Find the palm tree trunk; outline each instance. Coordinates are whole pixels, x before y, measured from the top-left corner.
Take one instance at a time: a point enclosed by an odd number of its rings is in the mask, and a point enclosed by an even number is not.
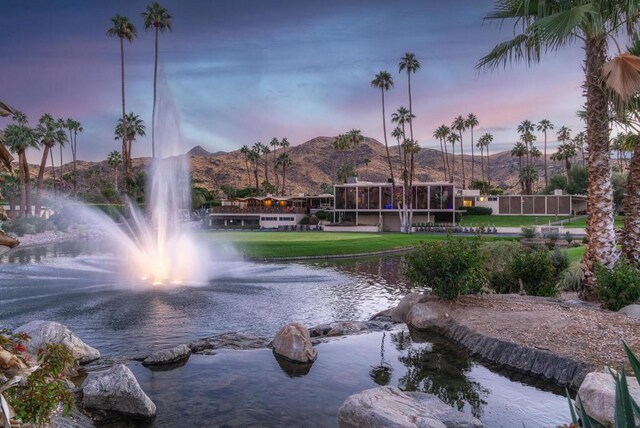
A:
[[[285,186],[286,182],[286,163],[283,163],[283,171],[282,190],[282,194],[283,196],[286,195],[286,190]]]
[[[383,130],[384,138],[386,153],[391,175],[393,197],[395,197],[395,181],[392,163],[389,150],[387,137],[386,126],[385,106],[384,89],[381,89],[382,97],[382,108]],[[393,199],[392,202],[393,205]]]
[[[60,165],[60,183],[62,187],[63,166],[63,147],[61,143],[60,145],[60,160],[61,158]]]
[[[447,166],[444,149],[443,142],[442,138],[439,139],[440,144],[442,157],[443,163],[443,167],[445,179],[446,179],[447,175]]]
[[[32,190],[31,181],[30,168],[26,156],[26,151],[23,155],[24,161],[24,165],[26,188],[26,212],[27,216],[32,216]]]
[[[155,42],[154,65],[154,71],[153,94],[152,121],[152,158],[155,158],[155,130],[156,108],[157,80],[158,56],[158,27],[155,27]]]
[[[45,144],[42,158],[41,163],[39,169],[37,181],[37,192],[36,197],[35,216],[39,218],[41,214],[42,196],[43,185],[44,175],[45,169],[49,154],[50,147]]]
[[[76,166],[77,154],[76,149],[77,151],[77,133],[74,132],[74,134],[73,143],[71,144],[73,163],[73,193],[75,197],[77,190],[77,171]]]
[[[448,180],[452,183],[454,182],[455,162],[455,144],[456,143],[452,144],[452,160],[450,172],[450,180]]]
[[[624,212],[624,221],[623,232],[621,240],[622,252],[626,257],[628,261],[636,267],[640,267],[640,144],[636,144],[629,163],[629,168],[625,196],[623,204]]]
[[[245,159],[246,169],[247,170],[249,187],[251,186],[251,175],[250,171],[248,158],[245,155]]]
[[[463,180],[462,185],[463,189],[466,189],[466,179],[464,161],[464,155],[462,137],[462,131],[459,131],[460,138],[461,156],[462,174]]]
[[[609,149],[609,132],[608,101],[607,96],[602,87],[601,69],[606,60],[606,38],[587,38],[586,43],[586,57],[585,61],[586,79],[587,143],[589,147],[587,170],[588,174],[587,229],[588,245],[583,260],[585,271],[580,297],[587,300],[594,300],[595,277],[594,273],[596,265],[612,268],[617,259],[616,242],[616,236],[614,228],[613,195]]]
[[[473,183],[475,179],[475,167],[474,148],[474,140],[473,127],[471,127],[471,146],[472,162],[471,179],[471,183]]]
[[[481,167],[482,179],[483,183],[485,181],[484,162],[484,146],[482,146],[480,147],[481,151]]]
[[[114,168],[114,173],[115,179],[114,184],[115,182],[115,188],[116,194],[118,191],[118,175],[117,171],[118,167],[117,164]]]
[[[487,145],[487,182],[489,186],[489,190],[491,188],[490,167],[490,163],[489,149]]]
[[[547,160],[547,132],[545,128],[544,135],[544,169],[545,183],[545,187],[548,186],[548,179]]]
[[[567,179],[567,183],[570,184],[571,184],[571,177],[570,172],[571,166],[569,158],[567,158],[569,157],[565,158],[565,164]]]
[[[50,150],[50,156],[52,171],[52,185],[54,192],[54,197],[56,197],[57,199],[56,180],[56,176],[55,172],[54,161],[53,150]]]
[[[25,167],[24,152],[18,152],[19,167],[20,187],[20,211],[19,216],[23,217],[27,215],[27,201],[26,190]]]
[[[256,185],[256,191],[259,195],[260,190],[259,185],[258,169],[257,160],[254,165],[254,174]]]
[[[129,171],[130,155],[127,151],[128,146],[127,143],[127,131],[128,129],[126,119],[125,96],[125,84],[124,61],[124,48],[123,39],[121,36],[120,40],[121,60],[121,88],[122,110],[122,148],[124,165],[125,185],[125,191],[129,190],[128,189],[127,179],[129,176]]]
[[[268,185],[269,184],[268,173],[268,155],[266,152],[264,158],[265,176],[265,181]]]

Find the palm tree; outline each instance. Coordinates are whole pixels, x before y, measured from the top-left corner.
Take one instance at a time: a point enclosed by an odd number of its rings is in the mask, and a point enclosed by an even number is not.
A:
[[[118,193],[118,167],[123,163],[122,157],[120,152],[114,150],[108,154],[107,162],[114,170],[114,177],[115,189]]]
[[[371,82],[371,86],[381,90],[382,102],[382,111],[383,133],[386,152],[392,183],[392,187],[395,187],[395,181],[388,143],[387,137],[386,126],[385,99],[385,91],[390,90],[393,85],[393,80],[391,74],[386,71],[380,71]]]
[[[481,150],[481,167],[482,179],[483,183],[485,181],[484,160],[484,146],[485,148],[484,141],[484,140],[481,136],[475,146]]]
[[[278,164],[281,165],[282,169],[282,194],[286,196],[286,172],[287,168],[289,168],[294,164],[287,153],[282,153],[278,158]]]
[[[240,148],[240,153],[244,156],[245,164],[248,176],[248,178],[249,188],[251,185],[251,175],[249,167],[250,155],[250,151],[251,151],[247,145],[243,145],[241,149]]]
[[[463,147],[462,132],[466,130],[466,120],[461,116],[459,116],[454,119],[450,129],[458,131],[459,135],[459,139],[461,151],[461,159],[463,183],[462,184],[463,189],[466,189],[466,179],[464,163],[464,152]]]
[[[538,122],[536,130],[540,132],[543,132],[544,136],[544,168],[545,186],[548,186],[548,180],[547,159],[547,134],[548,130],[554,130],[554,125],[549,119],[543,119]]]
[[[594,295],[596,265],[612,268],[617,259],[616,238],[614,227],[613,196],[609,150],[609,134],[608,93],[603,90],[603,73],[608,51],[608,38],[617,39],[625,29],[630,36],[634,32],[640,18],[636,2],[597,0],[586,2],[542,2],[538,0],[499,1],[495,10],[485,17],[490,20],[514,20],[523,31],[511,40],[499,44],[486,56],[479,61],[477,68],[493,67],[513,61],[539,62],[542,54],[579,41],[584,43],[585,60],[584,64],[585,76],[584,89],[586,97],[587,144],[589,148],[587,166],[588,183],[587,224],[588,245],[583,260],[585,274],[580,295],[585,299],[592,299]]]
[[[402,139],[406,139],[406,135],[405,124],[411,124],[412,119],[416,116],[411,115],[410,110],[402,106],[401,105],[396,112],[392,114],[392,123],[397,123],[400,128],[401,128],[402,132]],[[399,156],[402,163],[403,156],[401,148],[401,144],[399,142],[398,148]]]
[[[449,182],[453,183],[454,181],[455,163],[455,147],[456,143],[460,141],[460,137],[459,135],[452,132],[450,132],[447,137],[447,141],[452,145],[452,161],[450,171],[450,175]],[[464,170],[464,165],[462,167]]]
[[[123,158],[125,169],[125,176],[127,164],[131,168],[132,156],[132,143],[136,141],[136,136],[144,137],[146,134],[146,127],[143,120],[137,115],[130,111],[125,117],[125,121],[119,119],[115,129],[115,140],[126,138],[127,142],[126,150],[123,154]],[[123,123],[126,127],[127,131],[125,136],[123,136]]]
[[[253,169],[256,186],[256,193],[259,194],[260,192],[260,186],[258,173],[260,157],[262,153],[263,144],[260,142],[256,142],[258,143],[254,143],[250,152],[250,159],[253,164]]]
[[[362,141],[364,141],[364,137],[361,135],[361,131],[357,129],[351,129],[346,135],[349,141],[349,144],[352,150],[352,155],[353,159],[352,160],[354,177],[358,175],[357,170],[357,149]]]
[[[4,135],[5,143],[11,151],[18,155],[19,163],[19,170],[18,174],[20,181],[20,210],[22,216],[31,216],[31,186],[29,168],[25,153],[28,148],[37,148],[38,144],[36,134],[33,129],[28,126],[28,121],[26,115],[20,111],[16,111],[13,116],[14,123],[7,126]]]
[[[574,136],[572,140],[573,144],[575,145],[576,149],[580,149],[581,155],[581,159],[583,166],[585,162],[585,149],[584,151],[585,139],[586,137],[584,131],[581,131]]]
[[[265,176],[265,182],[268,188],[269,183],[268,172],[268,160],[269,156],[268,156],[271,152],[271,151],[268,146],[268,145],[263,144],[261,147],[261,155],[263,155],[263,160]]]
[[[448,159],[448,155],[446,145],[446,139],[450,131],[448,127],[443,124],[436,129],[433,134],[434,138],[438,139],[440,143],[440,146],[443,159],[443,166],[445,178],[445,180],[448,176],[448,166],[449,162]]]
[[[70,118],[66,122],[66,127],[69,131],[69,140],[71,148],[73,165],[73,194],[76,195],[77,183],[77,171],[76,167],[77,157],[77,134],[83,132],[83,128],[80,122]]]
[[[493,141],[493,135],[488,133],[486,133],[481,137],[483,141],[483,145],[486,149],[487,163],[487,182],[490,188],[491,179],[490,174],[490,165],[489,146]]]
[[[107,31],[107,35],[110,37],[118,37],[120,42],[121,72],[121,88],[122,110],[122,121],[124,129],[128,129],[127,123],[125,103],[125,85],[124,62],[124,41],[125,39],[131,43],[137,36],[137,32],[136,28],[127,17],[118,14],[111,19],[112,26]],[[130,172],[130,160],[127,155],[127,136],[125,132],[122,137],[122,151],[124,163],[125,187],[127,184]]]
[[[10,173],[12,170],[12,164],[13,158],[9,151],[4,145],[4,135],[2,131],[0,131],[0,161]],[[14,109],[5,103],[0,100],[0,117],[6,117],[10,116],[14,114]]]
[[[472,162],[471,179],[472,183],[475,179],[475,172],[474,143],[474,128],[478,126],[479,122],[476,115],[472,113],[469,113],[465,121],[465,127],[471,131],[471,144]]]
[[[56,122],[50,114],[45,114],[40,119],[35,131],[35,135],[38,142],[44,149],[39,169],[37,181],[37,188],[35,208],[35,216],[39,217],[41,213],[42,201],[42,194],[46,164],[52,149],[58,143],[64,143],[67,139],[65,132],[58,128]],[[54,187],[55,189],[55,170],[52,164],[52,172]]]
[[[521,186],[521,193],[526,195],[526,180],[523,180],[527,177],[525,173],[524,175],[525,169],[523,162],[523,157],[527,156],[528,150],[527,146],[522,142],[520,141],[515,144],[510,153],[512,157],[517,157],[519,162],[519,182]]]
[[[144,13],[143,11],[144,21],[144,27],[146,31],[153,27],[155,32],[154,66],[153,98],[152,119],[152,157],[155,157],[155,129],[156,107],[157,76],[158,60],[158,46],[159,32],[163,32],[167,30],[171,31],[172,17],[166,9],[160,5],[157,1],[153,1],[151,5],[147,5]]]
[[[521,136],[521,140],[525,143],[527,150],[527,166],[530,166],[530,161],[529,154],[530,144],[532,144],[536,137],[533,134],[534,128],[534,124],[529,120],[524,120],[518,125],[517,130]]]
[[[567,181],[569,183],[571,183],[571,177],[570,173],[571,167],[571,160],[577,155],[575,147],[572,143],[568,142],[564,142],[559,145],[557,152],[553,156],[552,154],[552,159],[560,162],[564,161],[566,171]]]
[[[66,140],[64,143],[59,144],[60,156],[60,177],[62,181],[63,154],[63,150],[65,143],[66,145]],[[67,128],[66,127],[66,123],[67,123],[63,118],[59,118],[56,121],[57,128],[64,132]],[[53,160],[52,158],[52,162],[53,164]]]
[[[412,121],[411,119],[415,117],[412,112],[411,80],[411,74],[416,73],[420,68],[420,63],[416,57],[414,53],[407,52],[400,60],[399,65],[399,72],[406,70],[408,78],[409,111],[409,115],[410,139],[414,140],[412,125]]]

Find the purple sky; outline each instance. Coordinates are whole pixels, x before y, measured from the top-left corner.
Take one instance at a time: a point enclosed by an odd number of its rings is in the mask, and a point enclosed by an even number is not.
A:
[[[174,31],[160,35],[160,59],[182,123],[182,135],[188,146],[201,145],[210,151],[231,150],[284,135],[295,145],[319,135],[331,136],[358,127],[364,134],[382,141],[380,93],[369,86],[374,75],[382,69],[392,72],[396,84],[386,98],[389,115],[401,105],[408,105],[406,74],[398,74],[397,63],[407,50],[416,53],[423,67],[412,79],[415,136],[423,147],[440,146],[431,136],[438,124],[450,124],[454,116],[475,112],[481,124],[475,135],[490,131],[495,137],[492,152],[508,149],[516,139],[515,127],[521,120],[549,118],[557,127],[565,124],[577,132],[582,126],[575,113],[581,107],[582,51],[579,46],[546,56],[541,64],[530,68],[520,65],[492,72],[476,72],[473,65],[497,43],[513,35],[513,27],[482,22],[483,15],[493,7],[493,1],[450,0],[356,1],[228,1],[162,0],[174,17]],[[101,160],[119,145],[113,140],[113,127],[120,114],[120,64],[118,40],[105,36],[111,17],[118,13],[130,17],[138,27],[139,38],[125,46],[127,90],[127,110],[137,112],[150,126],[153,72],[153,34],[143,30],[141,13],[148,1],[112,0],[105,2],[77,0],[4,0],[0,20],[0,98],[28,115],[32,126],[45,111],[57,117],[73,117],[82,122],[85,131],[79,138],[79,158]],[[134,156],[150,155],[150,137],[137,141]],[[0,119],[0,128],[9,123],[9,119]]]

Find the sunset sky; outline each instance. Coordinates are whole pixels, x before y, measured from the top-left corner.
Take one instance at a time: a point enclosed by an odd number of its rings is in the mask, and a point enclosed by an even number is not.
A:
[[[412,79],[416,136],[423,148],[439,146],[431,136],[435,128],[461,114],[476,113],[481,124],[475,135],[490,131],[495,137],[492,152],[509,149],[516,139],[515,127],[521,120],[549,118],[556,126],[567,125],[577,133],[582,126],[575,113],[581,107],[582,51],[579,45],[546,56],[541,64],[531,67],[520,65],[496,71],[478,73],[473,65],[497,43],[513,35],[513,26],[483,22],[482,17],[492,8],[494,1],[476,0],[333,1],[227,1],[161,0],[174,17],[173,32],[160,35],[160,61],[181,120],[183,137],[188,146],[200,145],[210,151],[229,150],[285,136],[295,145],[320,135],[332,136],[356,127],[366,135],[382,141],[380,93],[369,85],[378,70],[392,71],[396,85],[387,96],[387,114],[408,103],[406,74],[398,74],[398,59],[407,51],[415,52],[423,67]],[[97,1],[3,0],[0,22],[0,99],[28,114],[32,126],[45,111],[56,117],[72,117],[82,122],[85,131],[79,138],[80,159],[103,160],[109,151],[119,149],[112,132],[120,113],[120,61],[118,40],[105,36],[111,17],[118,13],[129,16],[138,27],[138,39],[125,47],[128,110],[137,113],[151,126],[153,67],[153,33],[144,31],[141,13],[148,2],[125,0]],[[150,137],[137,141],[134,156],[150,155]],[[6,118],[0,118],[0,128],[11,122]]]

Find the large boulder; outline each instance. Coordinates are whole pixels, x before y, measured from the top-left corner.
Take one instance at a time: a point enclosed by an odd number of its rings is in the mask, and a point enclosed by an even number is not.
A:
[[[418,330],[426,330],[434,326],[439,318],[439,314],[431,307],[428,302],[415,303],[410,309],[405,320],[406,324]]]
[[[305,326],[299,323],[291,323],[283,327],[276,335],[272,343],[274,353],[291,361],[301,363],[312,363],[317,357],[317,352],[313,347],[309,332]]]
[[[188,359],[191,354],[191,350],[188,345],[183,344],[170,349],[165,349],[153,352],[143,361],[143,365],[148,366],[154,366],[169,365],[184,361],[184,360]]]
[[[391,310],[391,317],[393,321],[398,322],[402,322],[407,323],[407,317],[410,311],[414,305],[422,301],[427,297],[423,294],[419,293],[410,293],[403,297],[396,307]]]
[[[18,328],[15,333],[26,333],[31,337],[25,344],[27,351],[35,355],[39,349],[49,344],[61,344],[68,350],[76,361],[82,364],[90,362],[99,359],[100,355],[99,351],[85,343],[65,326],[59,323],[39,320],[32,321]]]
[[[86,408],[119,413],[129,417],[142,418],[150,418],[156,415],[156,406],[141,388],[132,372],[124,364],[118,364],[108,370],[97,374],[89,379],[83,389],[83,403]]]
[[[348,397],[339,409],[338,416],[338,423],[341,428],[370,427],[418,428],[474,428],[483,426],[479,420],[456,410],[452,408],[433,395],[422,393],[405,393],[396,387],[385,386],[366,390]]]
[[[592,372],[587,374],[579,389],[578,394],[586,412],[589,416],[605,426],[613,426],[615,418],[615,404],[616,386],[614,380],[610,373]],[[640,403],[640,386],[633,376],[628,376],[627,379],[631,395],[636,401]],[[640,419],[636,418],[636,423],[640,425]]]
[[[640,321],[640,304],[632,304],[622,308],[619,312],[626,314],[629,317],[633,319],[639,319]]]

